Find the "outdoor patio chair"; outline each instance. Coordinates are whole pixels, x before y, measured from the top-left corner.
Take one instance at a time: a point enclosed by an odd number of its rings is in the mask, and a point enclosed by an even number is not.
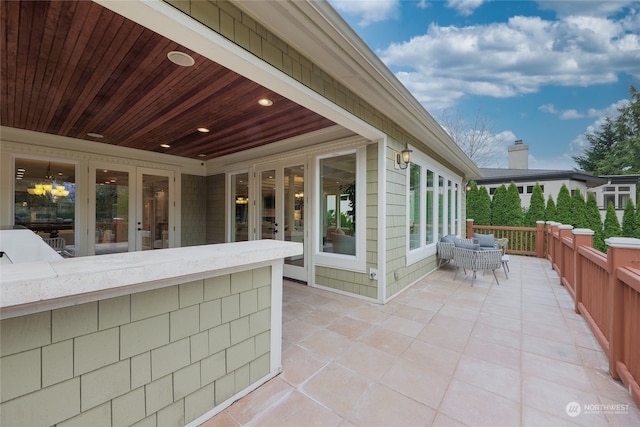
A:
[[[48,238],[42,237],[43,241],[46,243],[57,252],[64,257],[73,257],[74,255],[66,249],[66,240],[61,237],[50,237]]]
[[[444,236],[437,244],[437,255],[439,260],[437,270],[444,264],[452,260],[454,256],[453,251],[456,241],[459,244],[468,245],[473,244],[473,239],[460,239],[455,236],[449,235],[451,236]]]
[[[498,285],[500,285],[494,270],[502,268],[502,251],[498,249],[494,250],[479,250],[467,249],[459,247],[454,247],[453,252],[453,261],[459,269],[461,266],[466,276],[467,270],[471,270],[473,273],[471,286],[473,286],[477,271],[491,270]],[[454,281],[457,274],[457,269],[454,277]]]

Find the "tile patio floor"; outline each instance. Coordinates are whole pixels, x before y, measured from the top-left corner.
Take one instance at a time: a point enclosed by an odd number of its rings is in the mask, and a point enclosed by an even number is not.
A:
[[[479,274],[474,284],[460,272],[454,281],[454,267],[446,266],[421,281],[386,305],[378,305],[289,282],[284,283],[283,340],[283,373],[206,422],[201,427],[236,426],[520,426],[640,426],[640,412],[623,386],[608,376],[606,358],[581,317],[573,311],[571,299],[546,260],[511,256],[509,279],[501,272],[496,273],[502,285],[498,287],[491,273]],[[570,402],[577,402],[582,412],[573,418],[565,410]],[[620,404],[621,413],[608,413],[605,408],[592,405]]]

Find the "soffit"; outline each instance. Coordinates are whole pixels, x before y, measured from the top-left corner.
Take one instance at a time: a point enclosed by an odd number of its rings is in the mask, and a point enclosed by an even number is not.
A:
[[[257,147],[333,126],[334,122],[235,72],[94,2],[60,1],[5,1],[1,2],[2,41],[1,45],[0,124],[4,126],[190,158],[206,160]],[[167,60],[167,52],[176,50],[190,54],[195,60],[194,67],[180,67]],[[274,106],[264,108],[256,102],[263,97],[271,99]],[[199,133],[197,127],[207,127],[211,132]],[[103,138],[91,138],[88,133],[102,134]]]

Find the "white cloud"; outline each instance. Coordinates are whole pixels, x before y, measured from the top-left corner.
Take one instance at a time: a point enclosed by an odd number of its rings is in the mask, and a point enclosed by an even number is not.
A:
[[[397,16],[400,6],[400,0],[330,0],[330,4],[338,11],[342,14],[356,16],[360,16],[359,25],[366,26],[373,23],[387,20],[391,17]]]
[[[599,121],[595,123],[596,125],[601,124],[605,117],[615,117],[619,115],[619,109],[625,107],[629,101],[625,99],[616,102],[602,109],[590,108],[583,112],[579,112],[577,109],[557,110],[553,104],[545,104],[538,107],[540,111],[558,116],[562,120],[566,120],[597,117]]]
[[[539,1],[537,2],[542,9],[553,10],[559,17],[574,16],[610,16],[622,10],[626,7],[633,5],[635,1],[628,0],[624,1],[595,1],[573,0],[566,0],[560,1],[555,0],[551,1]]]
[[[457,10],[457,12],[463,16],[469,16],[473,14],[473,12],[485,2],[484,0],[449,0],[445,3],[447,7]]]
[[[562,112],[559,117],[563,120],[567,120],[584,118],[584,114],[578,113],[578,111],[574,109],[570,109]]]
[[[464,95],[479,95],[499,98],[512,97],[538,92],[542,86],[586,86],[616,82],[620,73],[627,73],[640,79],[640,35],[630,31],[633,26],[640,26],[640,13],[631,9],[627,16],[621,20],[590,16],[571,16],[558,21],[543,20],[539,17],[512,16],[507,22],[462,27],[430,25],[426,33],[401,43],[393,43],[377,54],[389,67],[403,69],[397,75],[406,87],[429,109],[436,105],[451,106]]]
[[[537,108],[540,110],[540,111],[552,114],[554,114],[558,113],[553,104],[544,104]]]

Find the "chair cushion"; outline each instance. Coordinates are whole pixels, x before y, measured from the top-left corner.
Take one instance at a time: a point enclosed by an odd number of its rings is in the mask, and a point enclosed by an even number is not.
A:
[[[455,235],[446,235],[441,238],[441,242],[448,243],[454,243],[459,240]]]
[[[481,248],[479,244],[472,243],[459,240],[454,243],[455,247],[474,250],[480,250]]]
[[[494,235],[492,234],[482,234],[474,233],[474,239],[477,239],[477,241],[480,247],[487,247],[494,248],[496,247]]]

